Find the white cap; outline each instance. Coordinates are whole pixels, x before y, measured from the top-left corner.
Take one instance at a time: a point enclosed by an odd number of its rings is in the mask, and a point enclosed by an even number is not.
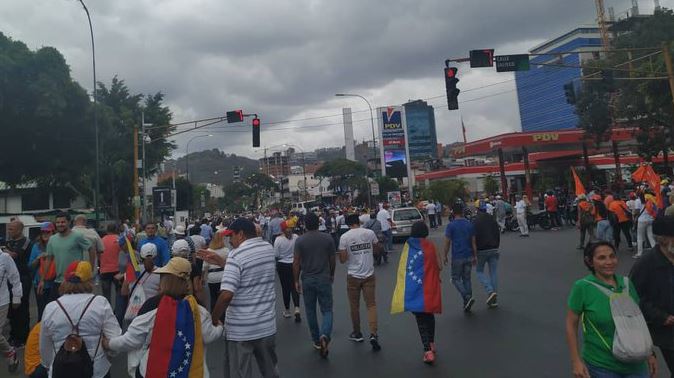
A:
[[[155,257],[157,254],[157,246],[153,243],[146,243],[141,247],[140,254],[141,258],[151,257]]]
[[[196,251],[197,250],[205,248],[207,243],[206,242],[205,238],[200,235],[193,235],[189,237],[192,239],[192,240],[195,246]]]
[[[182,239],[181,240],[177,240],[173,243],[171,252],[172,256],[185,257],[189,256],[190,252],[190,248],[188,243],[186,240]]]
[[[183,225],[179,225],[175,227],[174,233],[177,235],[185,236],[185,227]]]

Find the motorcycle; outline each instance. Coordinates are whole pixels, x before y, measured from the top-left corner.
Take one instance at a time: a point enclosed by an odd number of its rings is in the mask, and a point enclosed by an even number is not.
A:
[[[552,226],[551,221],[546,211],[541,211],[537,212],[531,212],[527,214],[527,222],[529,229],[533,229],[537,225],[541,227],[542,229],[547,230],[551,229]]]

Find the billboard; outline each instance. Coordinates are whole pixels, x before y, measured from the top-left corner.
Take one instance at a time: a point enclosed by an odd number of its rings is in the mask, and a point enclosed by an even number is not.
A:
[[[410,177],[409,151],[407,143],[407,129],[405,121],[404,107],[400,106],[392,107],[378,108],[378,117],[381,145],[382,175],[393,178],[401,179]]]

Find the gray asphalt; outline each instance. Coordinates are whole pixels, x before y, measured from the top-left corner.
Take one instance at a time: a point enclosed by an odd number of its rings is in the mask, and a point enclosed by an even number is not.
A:
[[[351,330],[345,284],[346,268],[338,263],[333,293],[334,301],[334,324],[329,359],[321,359],[312,347],[306,322],[298,323],[280,316],[282,305],[279,288],[277,303],[279,314],[276,340],[280,371],[283,377],[347,377],[352,378],[382,376],[423,378],[428,377],[571,377],[569,357],[564,337],[564,319],[566,298],[573,282],[587,274],[582,262],[581,251],[576,249],[578,232],[574,227],[558,231],[533,231],[530,238],[519,238],[515,232],[502,235],[499,266],[499,308],[490,310],[485,306],[486,294],[472,271],[473,292],[477,302],[470,315],[463,314],[460,297],[451,283],[448,270],[442,271],[443,313],[436,316],[437,361],[433,367],[422,363],[422,347],[413,316],[409,313],[390,315],[390,305],[401,245],[397,244],[390,263],[376,268],[379,334],[382,351],[374,353],[367,342],[358,344],[346,339]],[[208,346],[208,364],[212,377],[223,377],[223,342],[217,342]],[[633,263],[630,252],[624,249],[619,252],[619,273],[626,274]],[[113,360],[112,377],[126,377],[126,358],[122,356]],[[436,230],[430,235],[439,251],[442,246],[442,230]],[[361,306],[362,329],[367,330],[364,302]],[[661,361],[659,377],[667,377],[665,365]],[[4,361],[0,365],[0,376],[7,376]]]

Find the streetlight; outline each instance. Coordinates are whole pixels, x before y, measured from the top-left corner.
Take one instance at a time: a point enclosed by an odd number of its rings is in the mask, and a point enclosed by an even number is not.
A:
[[[97,115],[97,93],[96,84],[97,86],[96,73],[95,47],[93,29],[89,11],[83,0],[79,0],[87,16],[90,29],[92,52],[93,80],[93,91],[94,113],[95,143],[95,180],[94,203],[96,214],[96,220],[98,224],[100,210],[99,203],[100,189],[99,148],[99,133]]]
[[[209,135],[197,135],[191,138],[188,142],[186,148],[186,176],[189,187],[190,197],[192,196],[192,192],[191,187],[189,172],[189,146],[192,141],[198,138],[203,137],[210,137],[214,136],[211,134],[207,134]],[[190,205],[192,201],[190,199]],[[190,208],[192,207],[191,205]]]
[[[207,134],[209,135],[197,135],[191,138],[188,142],[186,148],[186,177],[189,184],[190,179],[189,172],[189,146],[192,141],[198,138],[203,137],[210,137],[214,136],[211,134]]]
[[[373,112],[370,102],[364,97],[360,95],[356,94],[349,94],[339,93],[334,95],[337,97],[357,97],[363,100],[367,103],[370,113],[371,126],[372,136],[372,158],[376,163],[376,147],[375,130]],[[372,203],[370,183],[368,178],[368,200],[370,207],[372,207]]]
[[[146,143],[151,143],[151,139],[146,131],[146,127],[150,127],[154,125],[151,123],[145,123],[144,118],[144,110],[141,113],[141,131],[142,141],[141,139],[142,147],[142,184],[143,190],[142,197],[142,218],[143,222],[147,222],[147,208],[146,204],[147,200],[146,179],[147,174],[146,167],[146,151],[145,147]]]

